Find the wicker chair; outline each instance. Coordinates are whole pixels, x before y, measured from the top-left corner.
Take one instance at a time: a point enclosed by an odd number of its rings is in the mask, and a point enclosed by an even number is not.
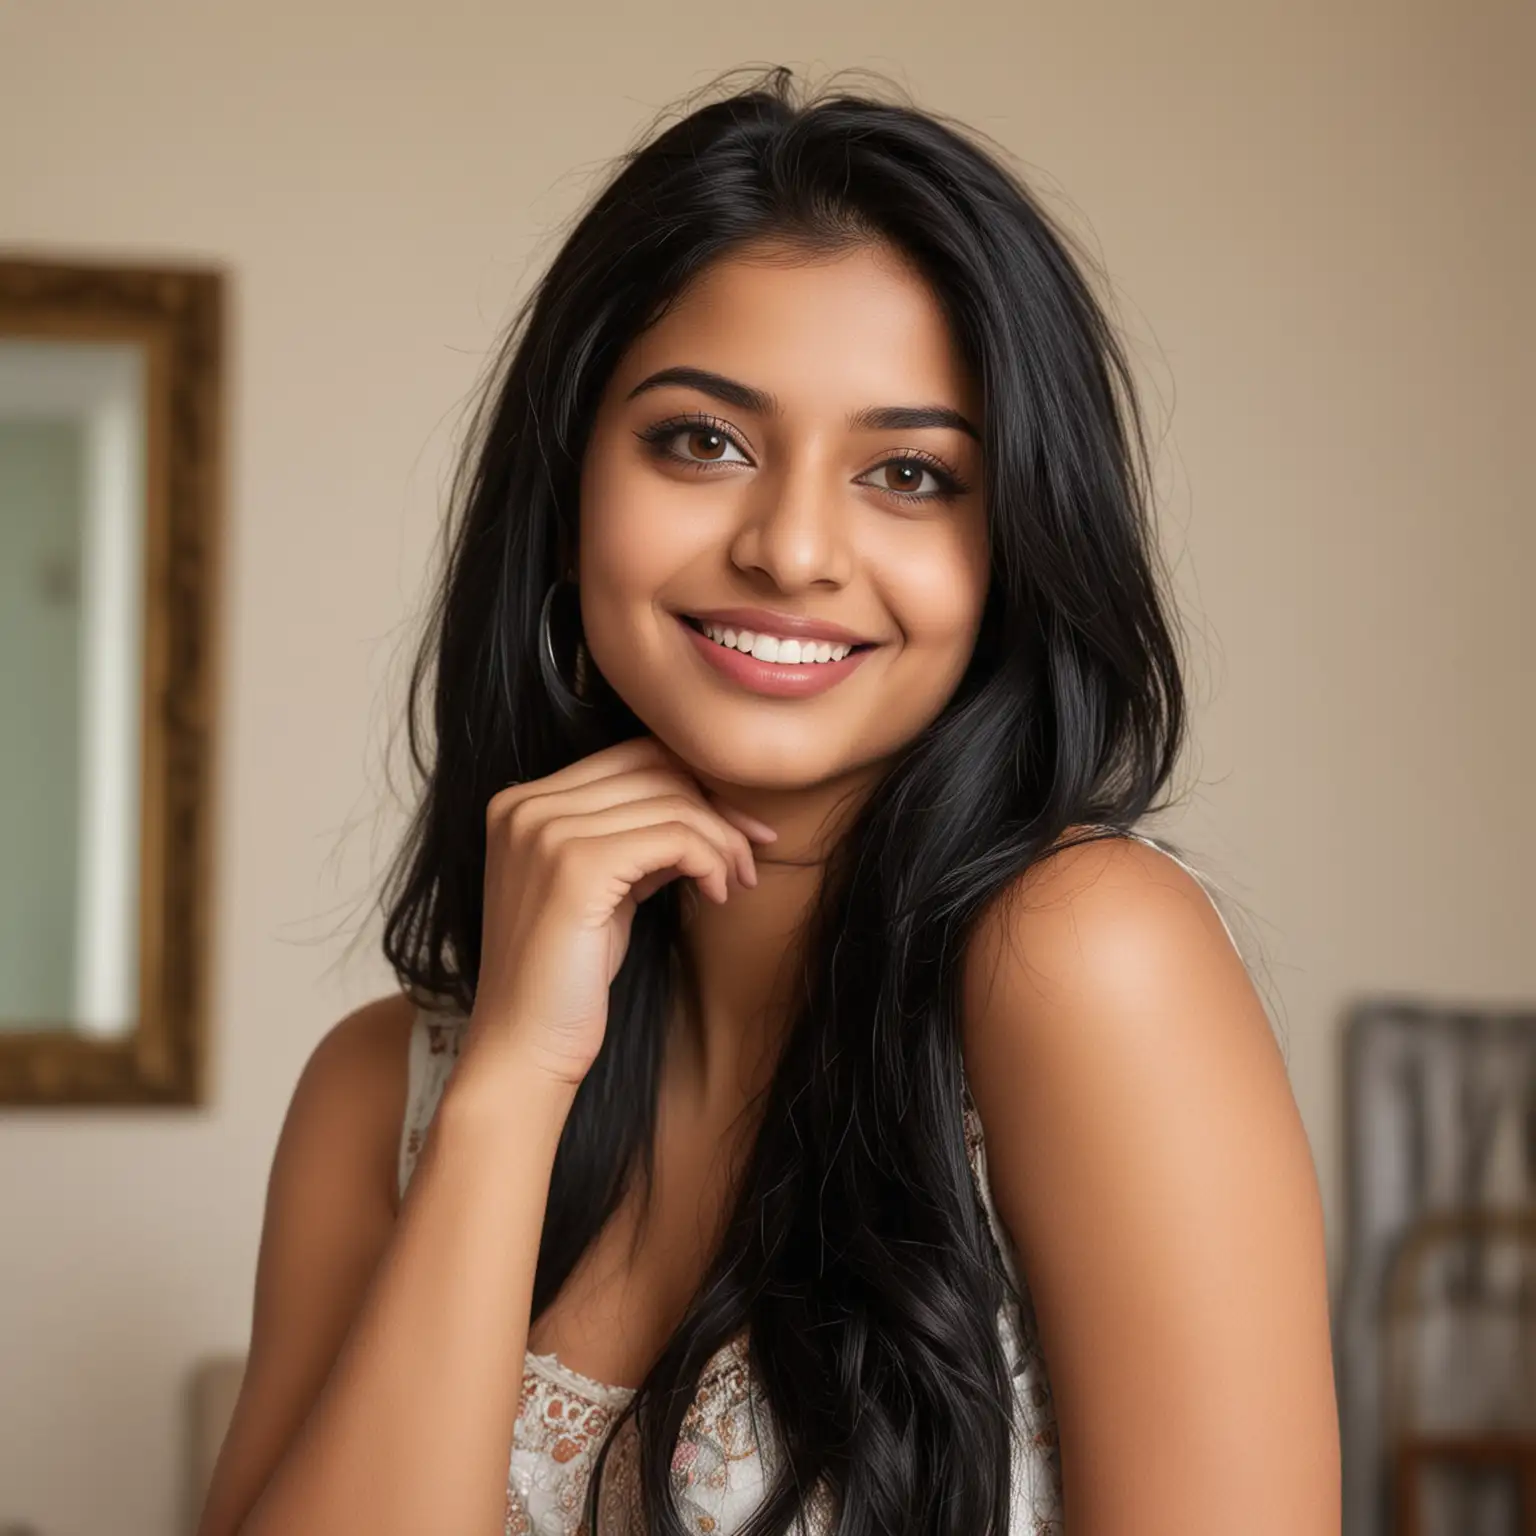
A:
[[[1464,1471],[1504,1469],[1516,1480],[1520,1536],[1536,1536],[1536,1208],[1441,1213],[1420,1219],[1408,1231],[1391,1265],[1383,1324],[1384,1398],[1388,1447],[1393,1471],[1394,1536],[1430,1536],[1425,1518],[1424,1475],[1431,1468]],[[1425,1370],[1424,1344],[1436,1323],[1443,1325],[1442,1358],[1436,1376]],[[1481,1330],[1502,1356],[1491,1370],[1467,1348]],[[1447,1358],[1460,1343],[1460,1358]]]

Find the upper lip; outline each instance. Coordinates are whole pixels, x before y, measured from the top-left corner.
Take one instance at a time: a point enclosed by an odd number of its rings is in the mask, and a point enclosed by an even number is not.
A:
[[[826,620],[750,607],[735,607],[720,609],[692,611],[685,616],[705,622],[780,637],[819,640],[856,645],[868,645],[877,643],[868,637]]]

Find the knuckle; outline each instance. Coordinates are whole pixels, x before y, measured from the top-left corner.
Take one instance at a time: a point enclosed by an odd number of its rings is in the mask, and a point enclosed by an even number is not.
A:
[[[567,843],[565,818],[555,816],[543,821],[526,833],[529,846],[536,856],[546,860],[552,860],[558,856]]]
[[[716,840],[696,826],[690,826],[689,831],[690,840],[711,862],[723,865],[726,861],[726,856]]]
[[[588,855],[568,844],[553,860],[548,877],[548,888],[563,895],[579,892],[590,884],[590,860]]]
[[[697,806],[686,795],[679,793],[662,796],[662,804],[675,820],[681,824],[693,826],[697,824],[694,819],[697,813]]]
[[[492,795],[487,802],[485,816],[488,825],[493,825],[503,817],[514,812],[523,798],[524,785],[519,784],[506,787]]]
[[[535,809],[534,800],[530,797],[522,797],[510,806],[506,814],[507,829],[513,838],[521,840],[536,832],[540,824],[540,819]]]
[[[668,821],[664,824],[666,831],[674,843],[690,848],[694,848],[707,843],[693,824],[685,819],[679,818]]]
[[[581,879],[589,863],[587,857],[574,843],[557,841],[551,845],[549,855],[555,879],[564,882]]]
[[[658,741],[650,735],[641,735],[624,744],[623,751],[624,760],[644,764],[665,760],[665,754]]]

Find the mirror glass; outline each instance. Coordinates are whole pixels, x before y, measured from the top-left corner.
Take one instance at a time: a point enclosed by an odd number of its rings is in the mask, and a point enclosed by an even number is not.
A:
[[[139,1001],[141,730],[143,703],[146,469],[146,356],[139,344],[0,336],[0,722],[0,897],[0,1030],[56,1029],[112,1037],[134,1029]]]

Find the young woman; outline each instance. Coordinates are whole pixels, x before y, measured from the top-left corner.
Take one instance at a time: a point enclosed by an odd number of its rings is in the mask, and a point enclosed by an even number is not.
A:
[[[412,730],[426,789],[391,889],[385,947],[402,989],[337,1024],[298,1084],[272,1169],[248,1374],[202,1521],[203,1536],[539,1536],[807,1532],[1119,1536],[1325,1536],[1338,1530],[1337,1447],[1319,1191],[1280,1052],[1220,915],[1182,864],[1133,831],[1168,783],[1183,724],[1179,670],[1150,549],[1141,433],[1121,351],[1066,242],[1016,180],[967,136],[916,110],[839,94],[801,102],[784,74],[688,114],[630,157],[577,225],[525,308],[481,424],[416,696],[431,682],[431,739]]]

